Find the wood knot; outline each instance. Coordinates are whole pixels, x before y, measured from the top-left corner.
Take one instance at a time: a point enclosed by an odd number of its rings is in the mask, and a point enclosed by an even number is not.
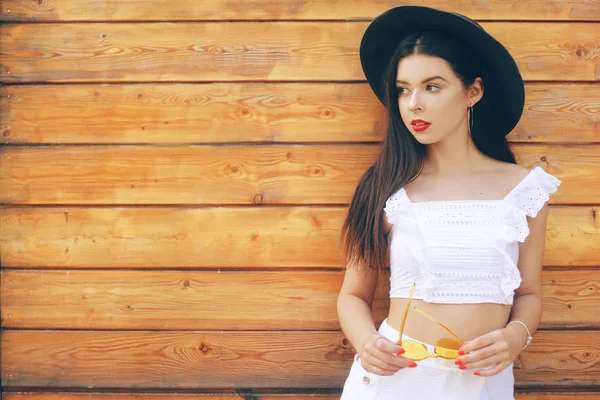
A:
[[[320,110],[320,114],[323,116],[328,118],[333,116],[334,114],[332,110],[328,108],[323,108]]]
[[[243,106],[240,110],[240,118],[248,120],[252,118],[254,114],[251,108]]]
[[[10,129],[5,129],[7,130],[3,131],[3,136],[6,137],[10,136]]]
[[[241,177],[243,174],[243,168],[237,163],[230,163],[232,164],[227,164],[226,167],[227,169],[226,174],[231,177]]]
[[[209,346],[205,345],[202,341],[198,347],[198,351],[199,350],[205,355],[207,355],[208,354],[210,350]]]
[[[543,162],[546,162],[547,160],[546,156],[543,156],[539,159]]]
[[[323,170],[318,166],[311,165],[306,168],[308,168],[308,172],[312,175],[323,175]]]
[[[314,216],[312,216],[311,219],[312,224],[316,227],[321,229],[322,225],[318,218]]]
[[[185,287],[189,287],[190,285],[189,281],[187,280],[186,279],[183,283],[184,288]]]
[[[253,200],[254,204],[262,204],[263,202],[263,194],[261,193],[257,193],[259,194],[255,194]]]
[[[581,57],[584,53],[582,49],[577,49],[576,54],[579,57]]]

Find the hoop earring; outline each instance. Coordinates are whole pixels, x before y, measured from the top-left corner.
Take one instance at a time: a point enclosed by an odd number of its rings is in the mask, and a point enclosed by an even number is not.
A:
[[[473,129],[474,121],[474,111],[472,106],[468,108],[469,114],[469,133],[471,134]]]

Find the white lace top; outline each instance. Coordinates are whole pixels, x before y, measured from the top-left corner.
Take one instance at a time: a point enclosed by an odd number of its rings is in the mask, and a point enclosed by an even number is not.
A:
[[[514,293],[521,283],[521,276],[517,267],[519,250],[517,242],[523,242],[529,233],[527,217],[534,217],[562,182],[539,167],[535,167],[502,200],[460,200],[411,202],[403,188],[390,196],[384,209],[389,222],[393,225],[388,237],[390,256],[390,297],[408,298],[413,282],[417,284],[414,298],[436,303],[462,304],[467,303],[487,303],[512,304]]]

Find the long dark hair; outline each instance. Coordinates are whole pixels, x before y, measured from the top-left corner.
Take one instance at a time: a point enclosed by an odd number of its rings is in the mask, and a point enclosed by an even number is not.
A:
[[[397,47],[391,60],[385,77],[386,93],[386,107],[388,111],[388,126],[378,159],[364,174],[359,181],[351,201],[341,233],[342,250],[347,262],[346,268],[352,265],[361,268],[375,268],[378,274],[385,269],[387,245],[384,233],[383,210],[387,199],[399,189],[416,178],[421,172],[423,167],[426,147],[415,139],[403,123],[398,107],[398,95],[396,85],[397,65],[402,58],[414,54],[421,54],[439,57],[447,61],[467,89],[478,76],[482,78],[485,94],[473,108],[474,114],[471,135],[475,145],[483,154],[501,161],[517,163],[504,134],[495,131],[500,124],[495,123],[498,117],[502,119],[501,110],[492,110],[489,100],[493,93],[493,88],[485,87],[487,73],[468,47],[447,32],[431,31],[423,31],[406,37]]]

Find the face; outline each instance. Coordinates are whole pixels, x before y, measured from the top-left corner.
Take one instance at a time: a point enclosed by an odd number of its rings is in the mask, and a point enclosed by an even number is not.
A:
[[[398,105],[401,116],[406,127],[421,144],[430,144],[439,142],[450,137],[461,136],[467,137],[469,133],[468,128],[468,107],[475,104],[483,94],[480,77],[469,88],[465,88],[461,81],[446,60],[434,56],[415,54],[406,57],[399,61],[397,72]]]

